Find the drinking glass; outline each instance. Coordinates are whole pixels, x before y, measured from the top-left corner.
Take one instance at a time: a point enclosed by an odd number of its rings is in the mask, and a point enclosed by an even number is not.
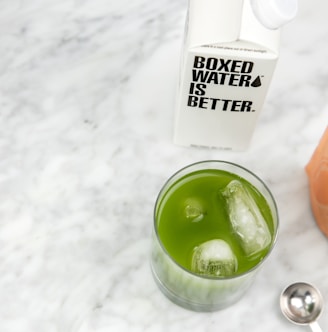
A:
[[[151,256],[151,267],[154,278],[160,290],[173,302],[185,308],[196,311],[214,311],[225,308],[236,302],[242,297],[253,282],[260,267],[269,255],[276,241],[278,226],[278,213],[276,204],[273,196],[268,188],[262,180],[252,172],[241,166],[230,162],[213,160],[209,161],[204,161],[189,165],[183,168],[170,177],[159,192],[155,205],[154,214]],[[181,265],[171,256],[161,239],[158,229],[159,224],[158,215],[158,209],[161,204],[164,204],[161,209],[165,209],[165,197],[171,186],[178,180],[195,171],[214,170],[222,170],[236,175],[246,180],[252,185],[263,195],[271,212],[273,223],[273,229],[271,242],[267,253],[257,265],[242,273],[225,277],[223,276],[216,277],[197,274]]]

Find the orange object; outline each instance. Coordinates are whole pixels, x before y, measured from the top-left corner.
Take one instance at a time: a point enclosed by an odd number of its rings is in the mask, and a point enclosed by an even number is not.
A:
[[[328,127],[327,127],[311,159],[305,168],[307,174],[309,179],[310,191],[310,196],[313,214],[319,227],[326,236],[328,236]]]

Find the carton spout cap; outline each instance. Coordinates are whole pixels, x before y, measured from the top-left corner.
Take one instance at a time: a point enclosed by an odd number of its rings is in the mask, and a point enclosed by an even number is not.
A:
[[[298,0],[251,0],[251,4],[255,15],[260,22],[267,28],[272,29],[277,29],[294,19],[297,13],[298,7]]]

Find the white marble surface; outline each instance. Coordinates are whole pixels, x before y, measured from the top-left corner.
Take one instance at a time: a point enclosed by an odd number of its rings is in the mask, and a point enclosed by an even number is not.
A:
[[[328,3],[323,0],[301,0],[298,18],[285,28],[282,35],[281,54],[273,82],[250,149],[245,152],[227,152],[178,147],[172,144],[172,133],[174,98],[187,0],[123,0],[117,1],[87,0],[2,0],[0,15],[0,302],[0,332],[46,332],[163,331],[167,332],[252,331],[302,331],[305,327],[293,326],[282,317],[278,304],[279,293],[290,282],[301,280],[316,284],[321,290],[328,304],[328,241],[317,228],[311,213],[308,196],[308,185],[304,168],[327,124],[328,108],[328,26],[327,21]],[[260,272],[247,297],[232,307],[216,313],[194,313],[175,306],[160,293],[153,281],[149,267],[149,251],[153,207],[156,196],[165,179],[184,165],[206,159],[223,159],[239,163],[255,172],[265,180],[276,197],[281,221],[279,239],[274,251]],[[324,313],[320,320],[323,330],[328,330],[328,314]]]

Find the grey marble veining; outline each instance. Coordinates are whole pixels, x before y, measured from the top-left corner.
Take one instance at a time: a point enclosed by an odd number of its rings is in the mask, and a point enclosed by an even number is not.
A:
[[[301,330],[286,321],[279,312],[278,300],[281,290],[290,282],[301,280],[316,283],[328,302],[328,242],[318,229],[311,213],[304,167],[310,158],[327,124],[328,106],[328,25],[326,19],[328,5],[324,0],[301,1],[298,18],[283,29],[280,57],[271,88],[249,150],[240,153],[177,147],[172,144],[173,111],[187,2],[183,0],[87,1],[14,0],[1,2],[0,27],[0,331],[5,332],[31,332],[176,331],[256,331]],[[158,191],[167,177],[186,164],[206,159],[222,159],[239,163],[261,176],[271,189],[277,201],[280,217],[280,231],[276,247],[245,298],[231,308],[215,313],[201,314],[187,311],[172,304],[160,293],[152,279],[149,267],[149,252],[153,207]],[[328,328],[328,316],[324,314],[320,320],[323,329]]]

